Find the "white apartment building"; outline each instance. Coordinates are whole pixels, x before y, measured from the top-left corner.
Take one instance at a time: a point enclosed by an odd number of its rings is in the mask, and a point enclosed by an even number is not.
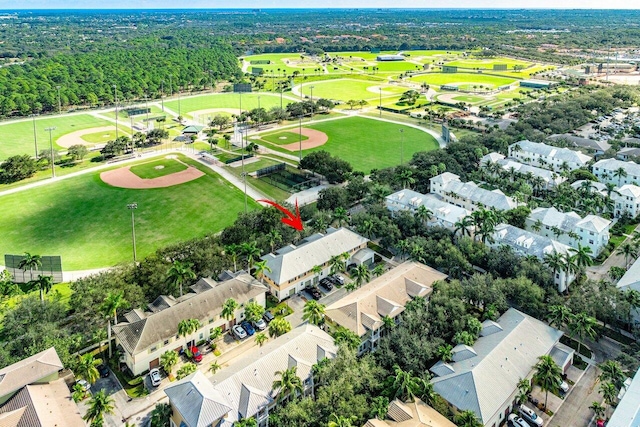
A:
[[[619,187],[626,184],[640,185],[640,164],[630,161],[623,161],[616,159],[611,158],[601,160],[592,165],[592,173],[603,183],[612,183]]]
[[[430,179],[430,192],[437,195],[446,202],[465,209],[472,212],[482,207],[495,209],[501,211],[512,210],[520,205],[512,198],[507,196],[498,189],[492,191],[481,188],[473,182],[468,182],[464,183],[460,181],[459,176],[449,172],[445,172]]]
[[[616,189],[617,193],[612,191],[611,196],[615,204],[614,207],[614,217],[620,217],[626,213],[632,217],[637,217],[640,213],[640,187],[632,184],[626,184]]]
[[[573,170],[585,167],[592,158],[591,156],[566,148],[560,148],[541,143],[534,142],[526,140],[522,140],[509,146],[508,152],[508,156],[528,165],[536,166],[556,171],[560,171],[564,169]]]
[[[533,210],[526,221],[526,229],[542,236],[548,237],[573,248],[577,249],[579,245],[590,248],[594,258],[605,248],[609,241],[612,222],[597,215],[588,215],[583,218],[574,212],[565,213],[558,211],[555,207],[549,208],[538,208]]]
[[[458,221],[470,214],[468,210],[446,202],[438,198],[438,196],[431,194],[422,194],[412,190],[405,189],[392,194],[386,197],[385,204],[388,210],[393,214],[400,211],[408,211],[414,214],[419,210],[420,206],[423,206],[431,212],[432,217],[427,223],[427,225],[439,226],[451,229],[453,229]]]

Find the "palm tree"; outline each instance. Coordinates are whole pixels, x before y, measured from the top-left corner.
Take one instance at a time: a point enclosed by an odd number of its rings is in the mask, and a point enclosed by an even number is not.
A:
[[[368,268],[366,264],[360,264],[355,268],[351,270],[351,274],[353,277],[358,288],[363,284],[368,282],[371,278],[371,273]]]
[[[257,261],[255,265],[256,268],[254,273],[256,277],[260,277],[260,280],[263,285],[264,283],[264,276],[265,271],[271,273],[272,269],[267,265],[267,260],[260,260],[262,261]]]
[[[276,229],[272,229],[267,235],[267,239],[268,239],[272,254],[274,252],[275,248],[276,245],[281,243],[282,241],[282,236],[280,232]]]
[[[178,327],[178,335],[186,338],[187,336],[192,334],[196,332],[202,326],[199,320],[195,319],[184,319],[179,322]]]
[[[450,363],[453,359],[453,347],[449,344],[445,344],[438,347],[436,353],[439,358],[445,363]]]
[[[545,393],[545,402],[544,406],[546,411],[547,405],[548,391],[557,392],[558,389],[562,381],[562,372],[559,366],[555,362],[551,356],[547,355],[539,356],[539,361],[534,368],[536,371],[533,376],[534,381],[538,384]]]
[[[367,238],[372,239],[375,233],[374,234],[375,227],[376,229],[375,224],[372,220],[368,219],[365,219],[358,227],[358,231],[359,231],[367,237]]]
[[[398,177],[400,183],[404,189],[409,188],[415,183],[415,179],[413,177],[413,171],[410,169],[403,169]]]
[[[465,410],[458,413],[454,418],[455,422],[458,427],[481,427],[484,425],[478,421],[477,417],[474,411],[470,410]]]
[[[344,344],[348,348],[352,350],[357,350],[361,343],[361,338],[355,333],[349,329],[343,326],[338,326],[333,332],[333,337],[336,345]]]
[[[618,187],[622,186],[621,185],[621,178],[629,176],[628,175],[626,171],[622,166],[615,171],[614,170],[613,175],[614,179],[616,176],[618,179]]]
[[[625,256],[625,268],[628,269],[629,265],[629,259],[638,257],[638,245],[634,243],[626,241],[617,249],[616,254]]]
[[[106,394],[104,390],[100,390],[92,395],[92,396],[88,403],[88,408],[87,412],[83,417],[84,420],[89,422],[92,427],[102,427],[104,422],[104,414],[113,414],[114,410],[114,400]]]
[[[593,410],[595,415],[596,419],[602,419],[606,411],[606,410],[599,402],[595,401],[589,406],[589,409]]]
[[[348,214],[347,210],[342,207],[337,207],[334,211],[333,216],[333,220],[337,221],[339,227],[342,227],[343,223],[349,222],[348,221]]]
[[[535,232],[539,232],[541,229],[543,225],[542,221],[539,219],[535,221],[535,223],[531,225],[531,229]]]
[[[25,256],[18,264],[18,268],[24,271],[29,270],[30,274],[30,280],[33,280],[33,270],[35,269],[37,270],[41,265],[41,255],[33,255],[28,252],[25,252]]]
[[[314,300],[310,300],[305,303],[303,310],[303,320],[308,322],[316,326],[324,322],[324,316],[325,306],[321,304]]]
[[[462,237],[467,236],[471,237],[471,232],[469,228],[474,225],[473,218],[469,216],[465,216],[454,224],[455,230],[454,228],[454,233],[457,235],[459,231]]]
[[[549,307],[549,312],[547,316],[548,321],[550,326],[555,326],[559,328],[566,324],[570,321],[572,317],[572,313],[570,309],[566,306],[562,305],[555,305]]]
[[[618,391],[614,384],[607,382],[601,383],[600,387],[600,391],[608,408],[612,407],[612,406],[616,399],[618,394]],[[606,415],[606,410],[605,413]]]
[[[594,339],[596,335],[596,332],[594,328],[597,323],[596,319],[587,315],[586,313],[580,313],[572,316],[568,325],[571,335],[577,336],[581,339],[578,342],[578,347],[577,352],[580,353],[581,341],[582,340],[587,337]]]
[[[343,416],[338,416],[332,413],[331,418],[328,423],[326,427],[353,427],[353,423],[357,420],[356,416],[345,417]]]
[[[419,378],[413,376],[413,371],[403,371],[397,364],[393,368],[395,376],[392,384],[393,398],[399,398],[404,402],[413,402],[417,393],[419,393],[420,387]]]
[[[234,422],[234,427],[258,427],[258,424],[256,418],[251,417],[249,418],[245,418],[238,421]]]
[[[303,385],[301,380],[297,374],[297,367],[295,366],[283,371],[276,371],[275,374],[279,379],[274,380],[272,386],[272,390],[277,393],[277,401],[280,402],[289,396],[295,396],[303,393]]]
[[[375,277],[379,277],[384,274],[385,270],[385,268],[383,264],[379,264],[375,266],[371,272]]]
[[[170,418],[172,414],[172,410],[170,404],[164,403],[158,403],[151,413],[150,426],[157,427],[170,427]]]
[[[423,225],[430,220],[433,216],[433,211],[427,208],[423,205],[422,205],[420,206],[419,206],[415,213],[415,218],[423,224]]]
[[[522,378],[518,381],[518,385],[517,385],[519,393],[517,398],[518,404],[523,404],[527,399],[529,394],[531,393],[532,389],[530,381],[527,379],[522,379]]]
[[[224,302],[223,307],[221,312],[221,316],[230,321],[234,318],[235,318],[235,313],[239,306],[239,304],[233,298],[229,298]]]
[[[249,242],[247,243],[243,243],[240,245],[241,251],[244,255],[246,257],[248,269],[247,271],[250,271],[253,264],[254,258],[260,255],[260,251],[257,247],[256,242]]]
[[[225,254],[229,255],[232,259],[232,260],[234,267],[234,273],[237,272],[237,259],[240,253],[240,247],[237,245],[233,244],[231,245],[225,246]]]
[[[272,337],[277,337],[283,335],[291,330],[291,324],[285,319],[281,317],[277,317],[269,323],[269,335]]]
[[[101,307],[101,311],[107,318],[108,333],[109,353],[109,358],[113,357],[112,356],[111,335],[111,322],[110,318],[113,318],[114,326],[116,325],[117,321],[117,311],[122,308],[123,308],[128,304],[124,297],[123,291],[115,293],[109,292],[103,303]]]
[[[580,268],[585,268],[593,264],[592,253],[591,248],[582,245],[578,243],[578,248],[576,249],[570,248],[569,251],[573,252],[573,256],[575,260],[576,265]]]
[[[335,255],[337,256],[332,256],[329,261],[330,268],[331,274],[335,274],[344,270],[346,265],[345,261],[341,255]]]
[[[599,378],[601,382],[609,382],[615,385],[618,389],[622,388],[625,379],[625,375],[619,362],[612,360],[608,360],[597,366],[602,370]]]
[[[179,359],[178,353],[173,350],[168,350],[161,355],[160,360],[160,364],[165,372],[168,374],[171,374],[173,369],[176,365],[178,363]]]
[[[558,252],[554,250],[553,252],[545,254],[543,257],[543,263],[553,270],[553,279],[555,283],[557,272],[562,271],[564,268],[564,259],[562,255]]]
[[[180,298],[183,294],[183,285],[187,284],[191,280],[196,278],[196,274],[192,271],[193,264],[191,263],[176,260],[168,270],[167,275],[166,281],[170,284],[175,288],[179,288],[179,292]]]
[[[220,371],[221,367],[217,361],[213,361],[210,365],[209,370],[212,374],[215,374],[219,369]]]
[[[103,360],[94,358],[94,355],[90,353],[86,353],[78,356],[78,361],[75,370],[75,374],[79,377],[83,379],[92,384],[96,382],[100,377],[100,375],[96,367],[101,364]]]
[[[569,278],[573,273],[577,273],[578,267],[573,256],[572,257],[568,251],[563,256],[563,260],[564,264],[563,268],[565,273],[565,289],[568,289],[569,283]]]
[[[53,285],[53,276],[48,276],[38,275],[38,278],[36,280],[32,280],[28,283],[31,290],[36,288],[39,290],[40,298],[41,302],[44,302],[44,294],[48,293],[51,289]]]
[[[267,335],[263,332],[259,332],[261,333],[257,333],[255,337],[255,342],[260,346],[262,346],[268,339]]]

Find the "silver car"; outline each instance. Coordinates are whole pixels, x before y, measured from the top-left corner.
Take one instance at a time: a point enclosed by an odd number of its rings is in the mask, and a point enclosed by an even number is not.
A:
[[[159,386],[162,380],[161,375],[159,369],[155,368],[150,370],[149,375],[151,382],[151,384],[155,387]]]
[[[245,330],[239,325],[234,325],[232,329],[233,332],[235,336],[239,339],[243,339],[247,337],[247,334]]]
[[[265,322],[262,318],[257,321],[252,323],[254,327],[255,328],[262,331],[263,330],[265,330],[267,326],[266,322]]]

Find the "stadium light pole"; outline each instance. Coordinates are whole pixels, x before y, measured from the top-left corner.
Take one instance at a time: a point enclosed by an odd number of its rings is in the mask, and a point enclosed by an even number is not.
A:
[[[381,119],[382,115],[381,103],[382,97],[382,87],[379,87],[379,116]]]
[[[115,111],[116,131],[116,139],[118,139],[118,108],[117,89],[117,85],[115,84],[113,84],[114,91],[115,107]]]
[[[36,124],[35,117],[37,116],[36,114],[32,114],[33,126],[34,143],[35,151],[35,157],[37,160],[38,156],[37,135],[36,128]]]
[[[245,215],[247,212],[247,190],[246,179],[245,164],[244,160],[245,154],[245,138],[242,137],[242,132],[243,134],[242,128],[240,131],[242,142],[242,174],[244,186],[244,209]],[[248,129],[245,128],[246,138],[248,138]]]
[[[51,164],[52,174],[52,178],[55,178],[55,173],[54,154],[52,142],[52,132],[56,129],[55,125],[54,127],[49,127],[44,130],[49,132],[50,146]]]
[[[238,93],[239,93],[239,117],[241,116],[242,112],[242,90],[243,89],[239,88],[240,89]]]
[[[314,110],[313,96],[313,92],[314,86],[312,86],[314,85],[310,86],[311,105],[311,121],[313,120]]]
[[[148,133],[149,127],[149,117],[148,98],[148,94],[145,93],[145,101],[146,119],[146,129]]]
[[[260,129],[260,111],[259,110],[258,112],[258,132]],[[260,102],[260,96],[257,97],[258,105],[258,111],[261,107]]]
[[[164,79],[161,83],[161,104],[162,110],[164,113]]]
[[[61,99],[60,92],[61,86],[57,85],[59,86],[56,86],[58,97],[58,111],[60,115],[61,113]]]
[[[399,130],[401,137],[401,166],[404,162],[403,161],[403,146],[404,136],[403,138],[404,129],[399,129]]]
[[[136,250],[135,229],[135,215],[134,213],[138,206],[137,203],[129,203],[131,204],[127,204],[127,208],[131,211],[132,229],[132,236],[133,254],[133,258],[134,266],[136,263]]]
[[[302,144],[301,146],[302,141],[301,124],[302,116],[302,112],[299,116],[299,162],[301,162],[302,156]]]

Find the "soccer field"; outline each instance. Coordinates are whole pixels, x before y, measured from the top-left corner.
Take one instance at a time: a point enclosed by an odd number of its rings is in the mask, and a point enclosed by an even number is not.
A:
[[[306,96],[311,96],[311,88],[313,85],[313,94],[314,100],[322,98],[346,101],[351,100],[370,100],[371,102],[379,99],[380,93],[379,88],[382,87],[382,97],[397,95],[402,93],[408,90],[408,88],[398,87],[372,81],[368,81],[355,79],[340,79],[336,80],[330,80],[303,84],[297,88]]]
[[[240,112],[240,101],[242,104],[242,111],[258,108],[258,104],[263,108],[268,110],[273,107],[280,106],[280,94],[252,93],[243,93],[240,100],[240,93],[225,93],[223,94],[211,94],[185,98],[178,100],[176,99],[164,102],[165,107],[183,115],[196,111],[214,109],[237,109],[236,114]],[[293,101],[283,98],[282,101],[284,107]],[[209,115],[215,115],[214,112]]]
[[[66,116],[56,116],[36,118],[35,123],[36,136],[38,148],[38,152],[45,149],[49,149],[49,132],[44,130],[47,128],[55,128],[51,133],[54,149],[64,149],[56,145],[56,141],[60,136],[77,131],[97,127],[114,126],[114,124],[106,120],[100,119],[88,114],[75,114]],[[34,130],[34,125],[33,120],[27,119],[16,122],[9,122],[4,124],[0,124],[0,160],[16,155],[26,154],[35,155]]]
[[[476,68],[492,70],[494,65],[501,64],[506,65],[509,70],[513,70],[514,66],[525,67],[533,64],[529,62],[503,57],[495,57],[497,58],[477,59],[462,59],[449,62],[446,62],[445,65],[450,66],[454,66],[468,68]]]
[[[510,84],[518,80],[514,78],[492,76],[478,73],[427,73],[410,78],[415,82],[431,84],[440,86],[445,84],[474,85],[474,84],[488,86],[496,87]]]
[[[138,260],[160,248],[181,241],[220,231],[235,220],[238,213],[244,211],[244,196],[242,192],[209,169],[181,155],[179,160],[197,166],[205,175],[195,180],[171,187],[139,190],[112,187],[102,182],[98,171],[44,186],[0,197],[3,213],[0,217],[0,253],[19,254],[27,252],[43,255],[61,255],[64,270],[75,270],[105,267],[132,260],[131,217],[127,204],[136,202],[138,206],[135,215],[136,238]],[[249,198],[249,209],[255,209],[258,205]]]
[[[409,126],[361,117],[350,117],[345,119],[333,120],[304,126],[323,132],[329,137],[327,143],[316,148],[303,150],[303,156],[314,151],[325,150],[338,157],[351,163],[355,170],[363,171],[368,174],[372,169],[379,169],[397,165],[401,163],[401,155],[406,163],[415,152],[433,150],[440,147],[434,137],[423,131]],[[291,153],[275,145],[270,147],[284,152]]]

